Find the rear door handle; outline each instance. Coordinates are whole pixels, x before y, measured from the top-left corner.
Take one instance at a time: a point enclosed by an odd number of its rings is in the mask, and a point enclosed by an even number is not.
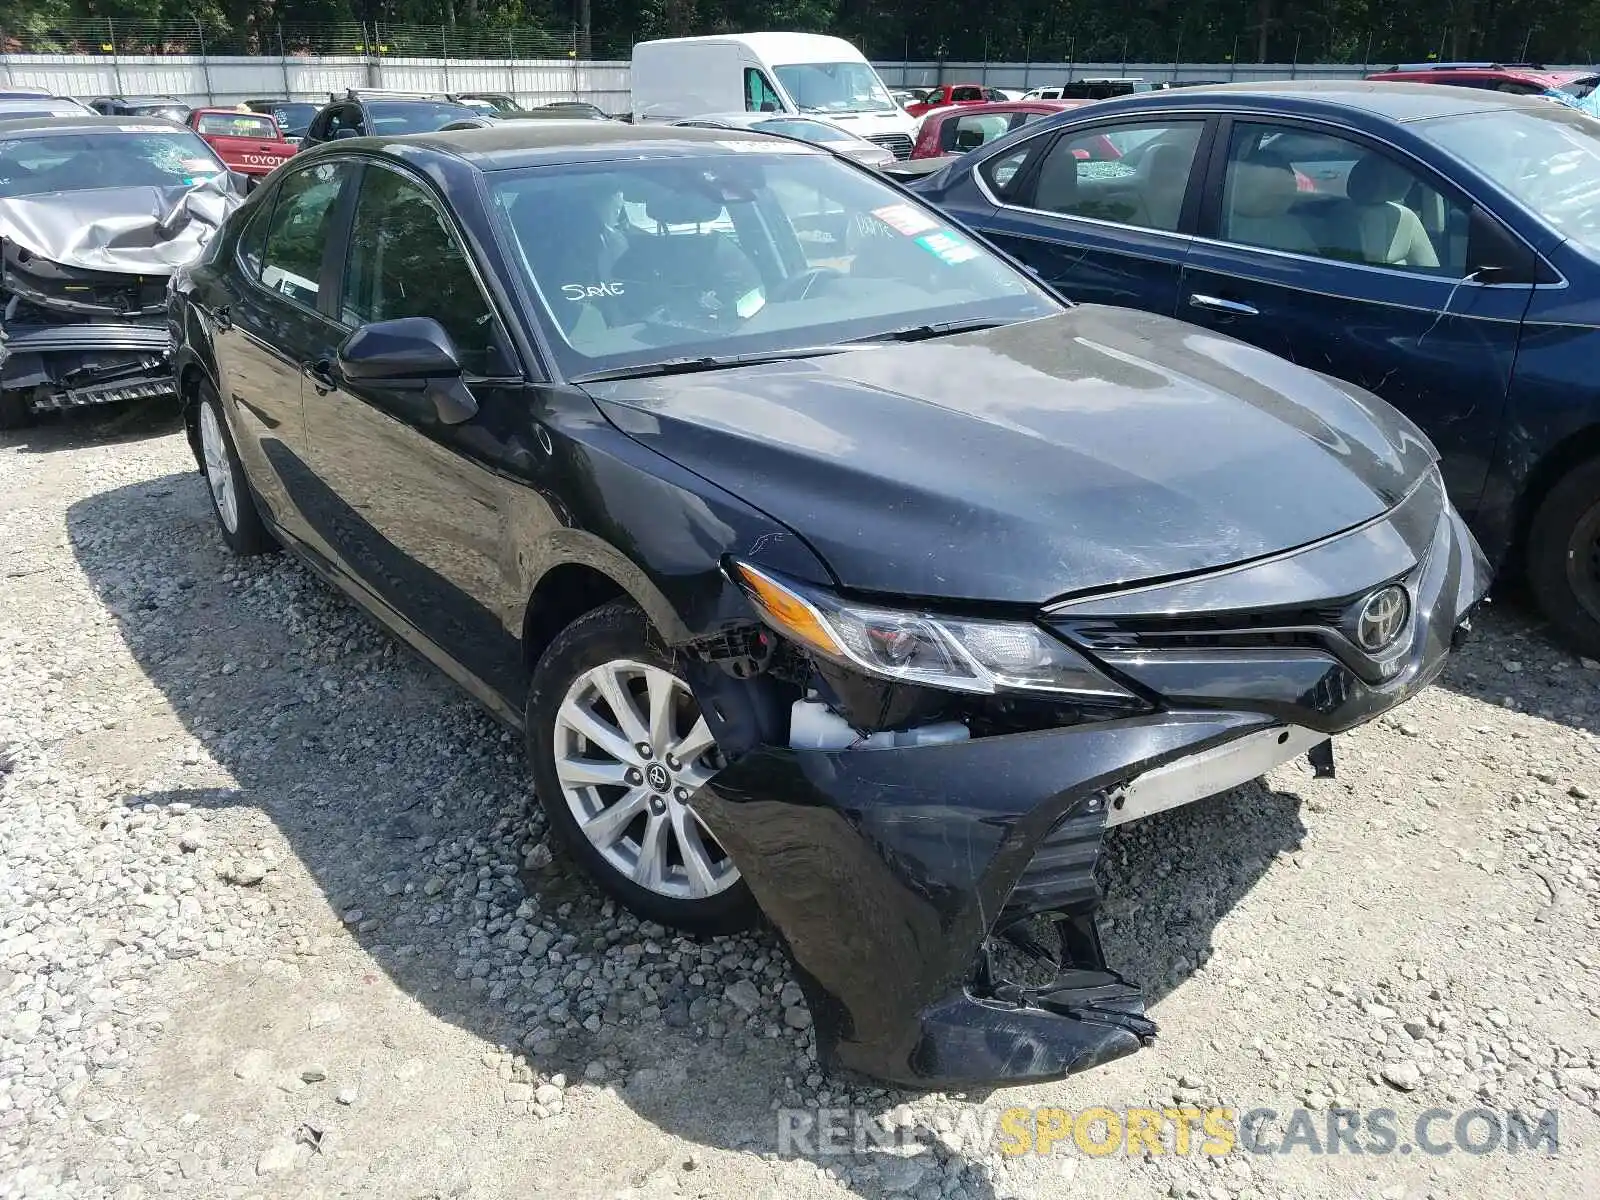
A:
[[[1249,316],[1259,316],[1259,310],[1249,304],[1204,294],[1195,293],[1190,295],[1189,302],[1191,306],[1232,315]]]
[[[302,364],[302,374],[311,381],[318,395],[325,395],[336,389],[338,385],[331,373],[331,363],[325,359]]]

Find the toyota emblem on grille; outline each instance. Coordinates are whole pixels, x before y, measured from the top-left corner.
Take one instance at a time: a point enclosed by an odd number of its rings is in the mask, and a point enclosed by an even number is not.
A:
[[[1355,625],[1356,639],[1362,649],[1370,653],[1377,653],[1389,647],[1404,629],[1408,615],[1409,601],[1406,591],[1398,585],[1390,585],[1371,594],[1362,602],[1356,616]]]

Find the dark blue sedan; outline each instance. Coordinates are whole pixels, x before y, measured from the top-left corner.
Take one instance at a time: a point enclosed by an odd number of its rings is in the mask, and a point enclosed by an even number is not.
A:
[[[1541,99],[1436,86],[1330,81],[1183,89],[1113,99],[1039,122],[964,157],[917,187],[1075,300],[1143,308],[1209,326],[1375,392],[1414,418],[1437,444],[1451,493],[1492,557],[1525,576],[1556,631],[1583,653],[1600,657],[1600,121]]]

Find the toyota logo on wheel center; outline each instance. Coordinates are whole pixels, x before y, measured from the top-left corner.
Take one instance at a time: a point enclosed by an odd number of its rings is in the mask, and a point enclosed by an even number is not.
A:
[[[666,768],[659,763],[651,763],[646,770],[646,778],[650,787],[658,793],[667,791],[670,785],[670,776]]]

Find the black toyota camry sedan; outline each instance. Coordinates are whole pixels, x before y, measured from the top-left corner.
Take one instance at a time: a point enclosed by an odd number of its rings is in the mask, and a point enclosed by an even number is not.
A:
[[[599,884],[641,915],[703,933],[769,920],[800,968],[824,1059],[903,1083],[946,1087],[1055,1078],[1131,1051],[1155,1033],[1137,986],[1108,969],[1095,928],[1095,863],[1107,827],[1227,789],[1297,755],[1331,770],[1330,738],[1402,702],[1436,676],[1487,582],[1482,556],[1444,494],[1433,446],[1411,423],[1373,396],[1217,333],[1151,314],[1064,303],[950,220],[876,175],[814,146],[737,131],[520,121],[492,129],[337,142],[302,154],[258,189],[174,283],[171,308],[189,436],[227,544],[241,555],[287,546],[524,735],[536,792],[552,830]]]

